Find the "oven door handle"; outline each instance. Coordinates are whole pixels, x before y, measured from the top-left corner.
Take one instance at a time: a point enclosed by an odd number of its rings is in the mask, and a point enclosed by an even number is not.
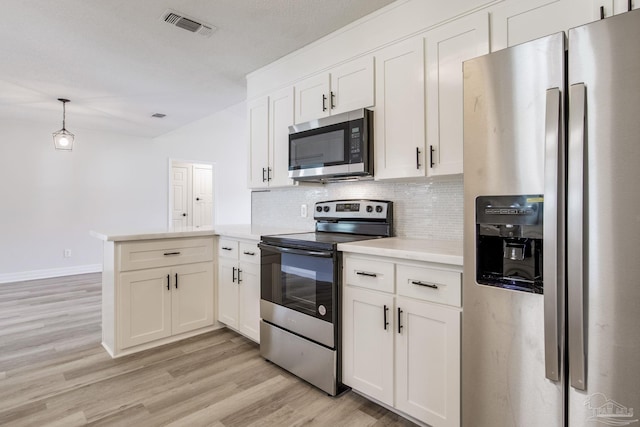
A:
[[[318,251],[299,249],[285,247],[281,247],[267,244],[261,242],[258,245],[259,248],[271,251],[282,253],[296,254],[306,256],[313,256],[318,257],[333,258],[333,251]]]

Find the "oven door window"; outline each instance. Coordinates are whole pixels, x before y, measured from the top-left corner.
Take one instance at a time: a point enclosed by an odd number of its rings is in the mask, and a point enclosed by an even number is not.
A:
[[[327,258],[296,254],[279,253],[270,255],[270,261],[266,266],[270,271],[270,280],[261,282],[262,292],[262,298],[296,311],[333,323],[333,304],[334,262],[332,258]]]

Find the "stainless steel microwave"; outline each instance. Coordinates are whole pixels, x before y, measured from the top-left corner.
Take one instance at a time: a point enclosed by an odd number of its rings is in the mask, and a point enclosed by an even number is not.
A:
[[[289,126],[289,178],[300,181],[326,181],[354,178],[363,179],[373,177],[373,111],[365,109],[360,109],[300,124]]]

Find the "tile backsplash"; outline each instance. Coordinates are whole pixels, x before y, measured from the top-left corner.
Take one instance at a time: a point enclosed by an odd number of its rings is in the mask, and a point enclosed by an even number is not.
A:
[[[257,191],[252,191],[252,224],[263,226],[272,226],[310,229],[314,228],[313,207],[316,202],[339,199],[378,199],[394,201],[395,235],[399,237],[420,238],[429,238],[441,240],[462,240],[463,218],[463,179],[461,175],[451,177],[395,182],[362,181],[358,182],[343,182],[321,185],[317,184]],[[301,204],[308,204],[308,217],[303,219],[300,215]]]

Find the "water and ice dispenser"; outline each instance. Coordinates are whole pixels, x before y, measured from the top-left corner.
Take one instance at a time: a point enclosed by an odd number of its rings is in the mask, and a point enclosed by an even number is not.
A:
[[[518,195],[516,196],[481,196],[476,198],[476,282],[479,284],[532,293],[543,293],[542,269],[543,261],[543,195]]]

